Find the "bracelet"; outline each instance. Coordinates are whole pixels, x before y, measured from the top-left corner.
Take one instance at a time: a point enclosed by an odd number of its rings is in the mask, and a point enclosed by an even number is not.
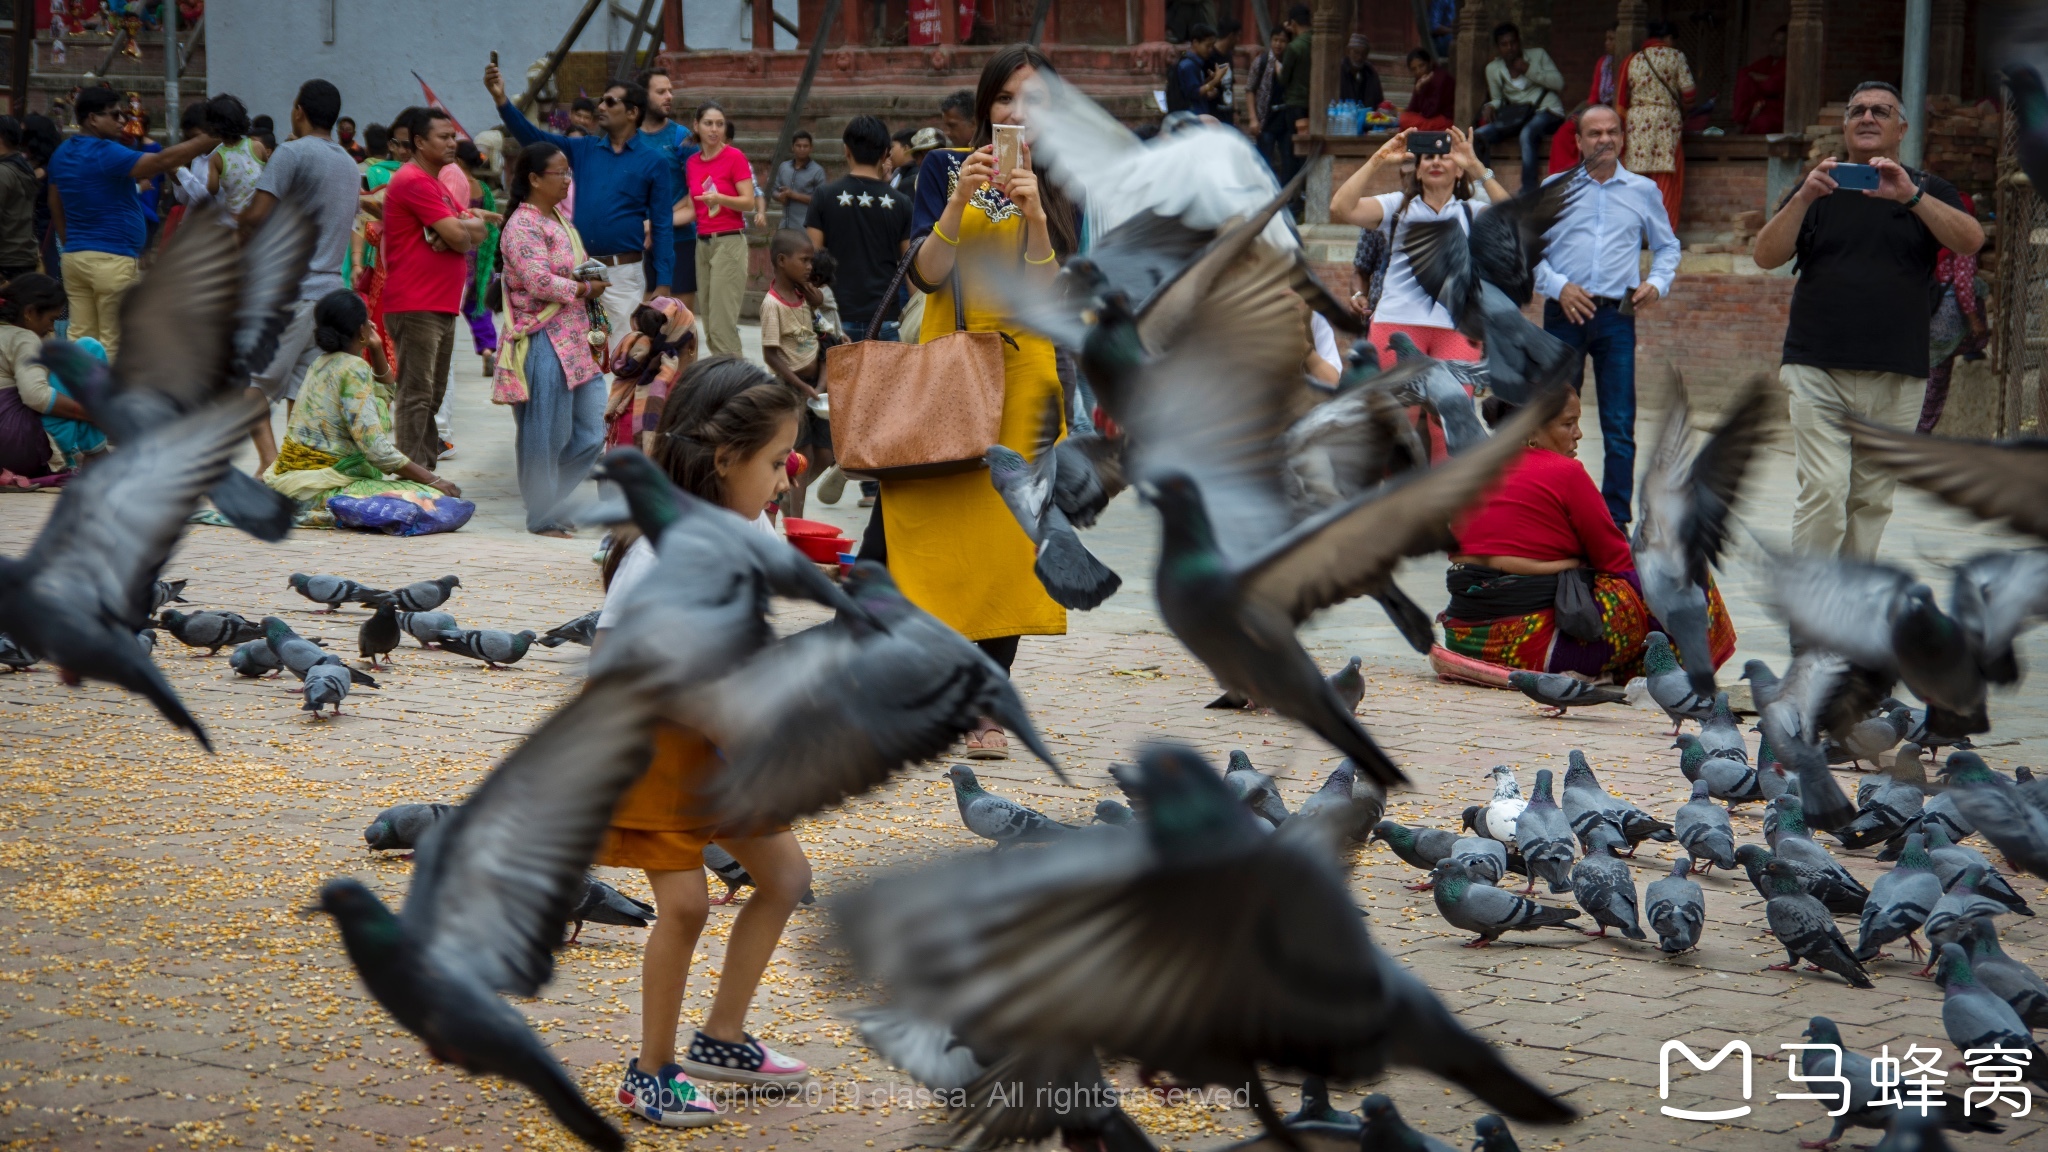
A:
[[[1057,256],[1056,252],[1049,252],[1045,258],[1038,260],[1031,259],[1027,254],[1024,262],[1028,265],[1041,266],[1052,263],[1056,260]]]
[[[954,238],[949,238],[943,233],[935,221],[931,230],[932,234],[950,246],[958,247],[958,240]]]
[[[1915,195],[1903,206],[1910,211],[1916,207],[1922,200],[1924,196],[1924,188],[1920,189],[1916,189]]]

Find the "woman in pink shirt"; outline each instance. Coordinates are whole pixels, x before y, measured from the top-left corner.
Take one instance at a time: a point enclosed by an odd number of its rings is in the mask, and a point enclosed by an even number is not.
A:
[[[720,105],[707,101],[696,110],[696,131],[702,148],[686,161],[686,175],[694,211],[698,240],[695,257],[699,299],[697,311],[704,350],[710,355],[742,356],[738,325],[740,308],[746,289],[748,250],[745,234],[748,213],[752,212],[754,227],[766,229],[765,203],[758,196],[751,169],[743,152],[729,144],[729,121]]]
[[[574,270],[586,259],[580,241],[559,208],[571,182],[568,157],[550,143],[529,144],[516,158],[507,180],[513,207],[503,226],[498,257],[503,273],[507,324],[494,387],[493,402],[510,404],[515,418],[517,471],[529,532],[566,539],[571,531],[556,519],[564,500],[587,475],[603,445],[605,392],[591,346],[588,301],[602,296],[604,283],[577,279]]]

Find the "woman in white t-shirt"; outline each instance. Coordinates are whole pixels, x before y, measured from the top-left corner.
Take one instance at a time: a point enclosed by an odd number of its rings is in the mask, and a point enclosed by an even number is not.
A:
[[[1391,366],[1395,360],[1387,338],[1396,331],[1406,333],[1425,354],[1441,359],[1480,360],[1484,353],[1456,329],[1446,309],[1428,296],[1413,276],[1403,242],[1408,228],[1419,221],[1456,220],[1469,231],[1471,217],[1510,196],[1474,154],[1469,133],[1452,127],[1450,153],[1416,157],[1413,170],[1403,178],[1403,190],[1369,197],[1362,194],[1387,168],[1399,168],[1408,157],[1409,129],[1395,134],[1332,194],[1330,218],[1389,233],[1391,241],[1382,295],[1371,317],[1369,337],[1379,350],[1383,366]],[[1474,184],[1482,184],[1488,201],[1474,199]]]

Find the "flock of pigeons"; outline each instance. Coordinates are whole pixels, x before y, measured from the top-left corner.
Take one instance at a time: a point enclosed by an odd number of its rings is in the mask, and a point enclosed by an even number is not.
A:
[[[1304,650],[1294,629],[1318,609],[1371,594],[1418,645],[1430,623],[1391,581],[1400,560],[1449,547],[1451,524],[1558,408],[1575,357],[1520,316],[1547,226],[1564,207],[1555,185],[1408,241],[1419,279],[1490,352],[1479,376],[1412,352],[1389,372],[1361,345],[1333,395],[1304,381],[1308,306],[1355,333],[1356,319],[1313,280],[1265,167],[1238,133],[1182,122],[1147,144],[1050,76],[1030,116],[1039,161],[1089,211],[1094,246],[1044,286],[1010,284],[1019,318],[1073,350],[1115,436],[1049,419],[1033,459],[992,453],[991,476],[1039,547],[1038,576],[1061,602],[1084,608],[1115,580],[1074,536],[1126,485],[1158,511],[1163,529],[1155,586],[1162,618],[1232,698],[1269,707],[1321,735],[1346,759],[1294,813],[1247,759],[1224,770],[1171,741],[1141,747],[1092,827],[1061,828],[952,774],[963,821],[1002,847],[889,873],[833,901],[841,939],[887,999],[857,1014],[870,1045],[929,1086],[962,1089],[955,1134],[970,1147],[1058,1137],[1074,1148],[1147,1149],[1152,1143],[1106,1089],[1101,1060],[1129,1060],[1180,1083],[1245,1091],[1272,1147],[1430,1147],[1380,1094],[1351,1116],[1329,1109],[1323,1083],[1371,1079],[1394,1065],[1430,1070],[1517,1122],[1560,1124],[1576,1114],[1459,1023],[1422,982],[1376,947],[1349,889],[1350,845],[1377,836],[1429,874],[1438,911],[1477,939],[1577,918],[1645,936],[1624,855],[1645,838],[1680,841],[1691,859],[1648,887],[1648,921],[1666,952],[1696,944],[1704,910],[1691,865],[1747,869],[1787,954],[1859,982],[1882,943],[1927,936],[1952,1040],[2025,1049],[2042,1084],[2048,1064],[2028,1029],[2048,1016],[2048,988],[1997,950],[1993,918],[2026,909],[1967,837],[1981,834],[2018,869],[2048,876],[2048,783],[2009,780],[1955,749],[1928,782],[1912,749],[1848,800],[1829,768],[1910,733],[1922,749],[1954,748],[1988,729],[1987,687],[2020,679],[2013,640],[2048,609],[2048,562],[2038,550],[1991,552],[1958,566],[1948,609],[1907,572],[1879,564],[1775,556],[1774,598],[1799,650],[1782,679],[1748,668],[1763,740],[1752,756],[1706,661],[1707,570],[1720,559],[1772,396],[1754,383],[1702,443],[1679,402],[1651,460],[1634,548],[1646,600],[1669,633],[1653,640],[1648,691],[1692,736],[1679,742],[1694,797],[1666,822],[1607,792],[1577,757],[1557,798],[1546,770],[1526,801],[1506,768],[1459,836],[1382,821],[1387,791],[1407,779]],[[414,846],[412,882],[397,912],[356,879],[330,879],[318,895],[370,993],[438,1058],[525,1084],[585,1143],[610,1150],[625,1144],[504,997],[537,995],[573,922],[650,913],[594,889],[587,870],[618,800],[646,768],[657,723],[701,729],[723,753],[712,799],[730,829],[767,829],[827,810],[945,752],[989,716],[1064,779],[1004,670],[866,563],[837,585],[800,554],[680,489],[639,452],[622,448],[600,463],[663,570],[634,588],[580,692],[537,727],[462,803],[382,814],[364,834],[373,848]],[[202,494],[244,530],[273,539],[290,523],[227,462],[263,406],[245,393],[248,365],[267,359],[311,238],[287,204],[245,249],[220,228],[183,228],[122,308],[127,350],[108,373],[46,351],[116,434],[119,449],[69,485],[29,554],[0,560],[0,629],[24,655],[146,695],[173,722],[207,739],[136,638],[177,589],[158,580]],[[1860,448],[1942,499],[2048,539],[2048,443],[1967,444],[1855,425]],[[462,630],[440,609],[454,578],[380,591],[331,575],[292,581],[312,601],[367,605],[361,655],[380,660],[404,632],[495,665],[517,659],[538,634]],[[343,692],[358,672],[267,620],[261,646],[322,693]],[[195,612],[159,622],[193,647],[243,646],[237,672],[263,674],[248,620]],[[1865,892],[1813,833],[1895,852],[1897,867]],[[804,598],[833,610],[831,621],[780,637],[768,620],[772,596]],[[1260,1079],[1268,1066],[1310,1077],[1303,1111],[1282,1118]],[[1766,803],[1765,844],[1736,847],[1723,803]],[[1434,411],[1453,454],[1433,467],[1405,410]],[[1522,689],[1561,708],[1593,702],[1577,686],[1533,676]],[[1468,384],[1513,406],[1488,434]],[[1501,1117],[1485,1118],[1477,1147],[1513,1147]],[[1529,898],[1539,878],[1582,908],[1552,908]],[[1939,1141],[1903,1112],[1891,1138]],[[1926,705],[1916,712],[1888,695],[1901,681]],[[1861,916],[1854,950],[1833,919]],[[587,642],[590,616],[554,631]]]

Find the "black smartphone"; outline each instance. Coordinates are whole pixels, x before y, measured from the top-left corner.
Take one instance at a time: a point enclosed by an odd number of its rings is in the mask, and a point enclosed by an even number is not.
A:
[[[1879,186],[1879,172],[1873,165],[1846,163],[1838,163],[1829,170],[1829,176],[1834,179],[1839,188],[1846,189],[1875,191]]]
[[[1447,131],[1411,131],[1408,137],[1407,150],[1410,154],[1419,156],[1448,155],[1451,149],[1451,134]]]

